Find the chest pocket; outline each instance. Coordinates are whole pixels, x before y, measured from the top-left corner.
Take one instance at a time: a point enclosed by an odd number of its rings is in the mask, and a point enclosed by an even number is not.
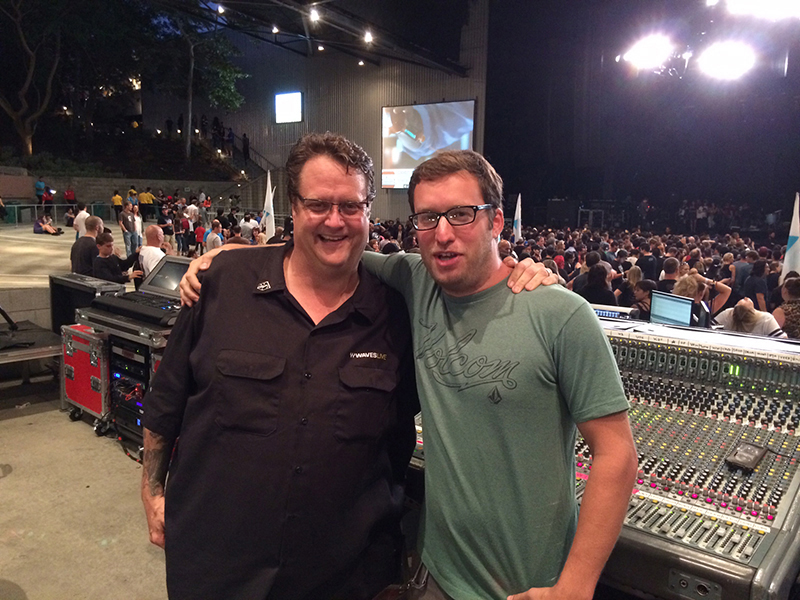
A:
[[[214,387],[217,411],[216,423],[224,429],[264,436],[272,435],[277,429],[280,406],[280,381],[285,369],[286,359],[282,357],[236,350],[222,350],[217,357]]]
[[[394,410],[393,393],[398,383],[398,375],[394,370],[372,368],[352,365],[339,368],[339,376],[341,384],[341,392],[337,402],[336,415],[335,437],[342,441],[367,441],[376,439],[382,435],[393,420]]]

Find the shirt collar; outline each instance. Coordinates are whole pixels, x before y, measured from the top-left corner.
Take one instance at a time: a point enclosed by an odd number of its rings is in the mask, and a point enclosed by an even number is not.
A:
[[[379,296],[380,283],[376,278],[363,269],[362,265],[359,261],[358,269],[359,277],[359,283],[352,297],[345,304],[349,303],[353,310],[357,311],[371,322],[378,318],[382,309],[375,300]],[[283,263],[287,254],[293,247],[293,241],[289,240],[284,246],[281,252],[276,251],[268,254],[267,259],[259,272],[258,281],[254,289],[253,293],[257,295],[263,295],[286,290],[286,284],[283,269]]]

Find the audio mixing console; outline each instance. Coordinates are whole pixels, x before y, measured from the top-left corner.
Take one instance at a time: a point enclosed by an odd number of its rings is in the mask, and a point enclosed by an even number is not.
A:
[[[784,341],[700,330],[603,320],[631,405],[629,415],[640,465],[621,535],[603,574],[605,583],[646,598],[737,600],[787,600],[800,568],[800,503],[798,465],[800,454],[800,345]],[[576,446],[576,494],[580,501],[593,461],[588,447],[580,437]],[[418,421],[418,439],[413,464],[424,465],[422,423]]]

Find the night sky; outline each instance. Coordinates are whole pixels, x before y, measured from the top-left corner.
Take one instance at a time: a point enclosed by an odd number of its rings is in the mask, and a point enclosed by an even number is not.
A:
[[[507,194],[522,193],[530,215],[535,204],[544,206],[547,198],[571,196],[582,199],[640,200],[648,196],[653,204],[667,211],[684,199],[723,203],[733,202],[789,212],[800,183],[800,20],[777,24],[741,17],[734,19],[706,8],[703,0],[681,2],[618,0],[586,1],[512,0],[491,5],[485,152],[505,180]],[[736,34],[752,42],[767,59],[741,81],[720,83],[701,75],[692,61],[683,77],[633,72],[627,64],[614,62],[639,38],[660,29],[697,47],[711,37]],[[788,48],[788,74],[783,75]]]

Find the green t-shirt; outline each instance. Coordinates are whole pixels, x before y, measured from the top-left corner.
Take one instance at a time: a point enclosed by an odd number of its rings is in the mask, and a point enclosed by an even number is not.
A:
[[[405,296],[412,322],[417,383],[422,407],[425,448],[425,503],[420,531],[421,558],[446,593],[460,600],[506,599],[506,595],[555,584],[566,559],[577,524],[577,504],[575,498],[575,424],[626,410],[628,404],[607,338],[590,306],[580,296],[556,285],[514,295],[503,282],[476,294],[458,298],[448,296],[433,282],[418,255],[383,256],[367,252],[362,259],[366,268]]]

